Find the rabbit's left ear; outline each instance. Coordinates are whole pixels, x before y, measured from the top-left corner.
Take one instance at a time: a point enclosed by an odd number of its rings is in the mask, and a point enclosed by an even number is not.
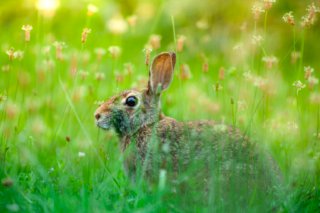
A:
[[[169,86],[172,80],[176,58],[176,54],[173,52],[165,52],[156,56],[153,61],[150,70],[149,75],[148,90],[155,94],[159,94]]]

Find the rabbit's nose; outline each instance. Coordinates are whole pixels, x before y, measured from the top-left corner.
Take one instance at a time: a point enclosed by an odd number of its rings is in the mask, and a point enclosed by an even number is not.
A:
[[[99,120],[101,117],[100,113],[96,113],[95,116],[96,120]]]

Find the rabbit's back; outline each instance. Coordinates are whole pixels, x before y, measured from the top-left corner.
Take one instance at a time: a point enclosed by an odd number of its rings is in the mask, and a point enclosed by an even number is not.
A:
[[[162,116],[158,123],[141,128],[135,136],[135,143],[140,156],[143,160],[148,156],[154,156],[156,153],[165,158],[165,162],[169,160],[172,164],[174,169],[181,171],[181,167],[187,167],[189,163],[196,159],[200,159],[210,161],[224,160],[224,162],[237,158],[239,159],[246,160],[246,163],[254,163],[257,157],[257,153],[253,144],[240,131],[228,126],[211,121],[179,122],[172,118]]]

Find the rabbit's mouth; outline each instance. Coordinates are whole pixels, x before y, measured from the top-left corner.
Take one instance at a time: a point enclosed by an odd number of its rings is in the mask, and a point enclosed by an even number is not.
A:
[[[100,128],[104,130],[109,130],[111,127],[111,116],[104,116],[96,120],[96,125]]]

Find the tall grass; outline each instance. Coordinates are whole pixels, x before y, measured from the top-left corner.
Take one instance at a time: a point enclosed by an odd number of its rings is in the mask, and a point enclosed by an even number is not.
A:
[[[310,17],[311,8],[317,16],[317,5],[306,7],[313,2],[277,2],[267,9],[262,5],[257,18],[253,15],[251,5],[245,5],[240,1],[206,1],[200,2],[188,1],[177,6],[173,1],[136,2],[134,9],[121,3],[96,1],[99,11],[89,15],[85,5],[62,2],[54,16],[49,17],[34,8],[15,5],[7,1],[0,10],[0,20],[12,20],[7,23],[0,21],[1,30],[0,41],[2,53],[0,57],[0,180],[0,212],[43,212],[99,212],[103,211],[126,212],[231,212],[251,211],[313,212],[320,208],[319,183],[320,160],[319,131],[319,108],[320,102],[319,85],[313,81],[319,78],[319,64],[316,51],[320,48],[317,39],[318,31],[316,21],[308,27],[300,24],[300,16]],[[199,159],[190,162],[189,166],[172,182],[170,167],[166,170],[154,165],[156,177],[154,182],[147,181],[143,166],[137,168],[135,180],[125,171],[123,163],[135,150],[134,143],[126,153],[120,152],[118,139],[114,133],[101,131],[95,126],[93,113],[100,102],[124,89],[144,86],[148,77],[143,49],[152,48],[151,58],[161,51],[176,50],[178,59],[173,82],[162,98],[162,108],[165,114],[182,121],[206,119],[236,126],[257,145],[262,159],[256,166],[268,166],[270,162],[262,157],[265,152],[277,164],[282,175],[281,186],[270,184],[278,193],[269,197],[261,191],[254,192],[253,184],[235,168],[231,169],[235,177],[229,183],[221,171],[225,159],[224,152],[217,151],[214,159]],[[282,20],[282,16],[291,10],[294,14],[295,26],[291,26]],[[32,25],[31,40],[26,42],[21,27],[28,24]],[[278,174],[271,172],[258,177],[259,181],[266,183]],[[210,167],[210,178],[204,178],[199,171],[206,166]],[[86,27],[91,29],[85,42],[81,42],[81,34]],[[136,25],[129,22],[125,19],[133,13],[138,17]],[[233,158],[235,167],[240,160],[247,161],[246,155]],[[310,78],[305,78],[306,73],[304,67],[314,68]],[[178,48],[180,35],[186,37],[183,48]],[[24,52],[23,56],[19,55],[18,49]],[[218,12],[213,8],[222,8]],[[229,14],[229,10],[237,13]],[[202,140],[210,140],[209,136]],[[8,52],[13,46],[12,53]]]

